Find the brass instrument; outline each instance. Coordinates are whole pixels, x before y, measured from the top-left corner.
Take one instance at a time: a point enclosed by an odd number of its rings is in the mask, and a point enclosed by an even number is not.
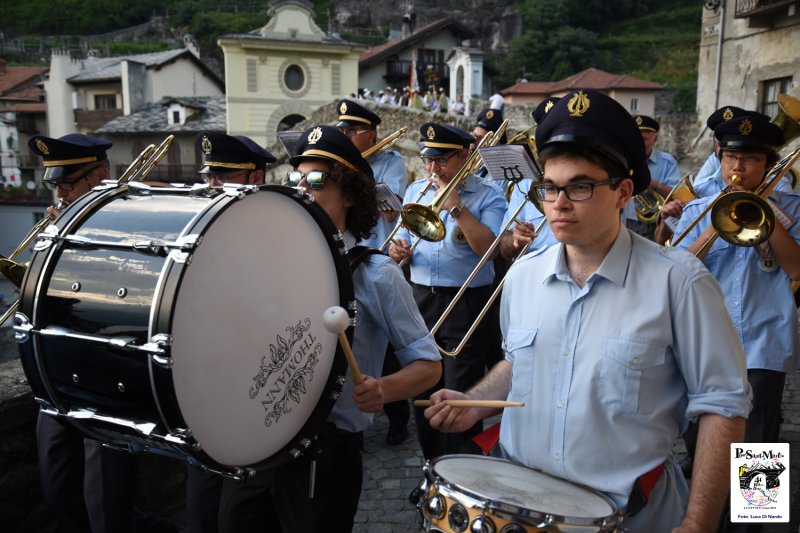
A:
[[[774,229],[775,223],[774,213],[765,200],[788,171],[800,157],[800,149],[793,152],[774,165],[760,186],[754,192],[730,191],[731,185],[741,178],[736,175],[732,176],[732,184],[725,188],[714,201],[709,204],[671,245],[676,246],[710,211],[712,225],[716,231],[701,247],[695,255],[702,255],[719,236],[732,244],[740,246],[755,246],[767,240]],[[771,180],[768,175],[773,175]]]
[[[800,135],[800,100],[782,92],[777,98],[779,109],[778,115],[771,121],[783,131],[786,145]]]
[[[542,202],[532,189],[537,182],[532,182],[531,186],[525,200],[520,205],[492,243],[452,300],[441,316],[431,329],[431,334],[435,335],[454,308],[457,303],[469,287],[469,285],[486,263],[493,255],[503,236],[509,229],[512,223],[518,222],[517,218],[529,200],[532,201],[540,212],[544,214]],[[440,352],[444,355],[456,358],[463,349],[499,295],[504,285],[507,274],[500,281],[482,309],[456,348],[450,352],[437,345]],[[514,260],[523,257],[532,243],[533,239],[522,247]],[[548,221],[544,219],[534,231],[538,235]]]
[[[503,135],[504,135],[510,121],[509,119],[505,119],[498,128],[496,132],[489,132],[481,141],[485,140],[485,137],[491,135],[491,139],[487,143],[482,142],[478,144],[482,147],[494,146],[498,144]],[[468,173],[476,173],[483,165],[482,158],[478,155]],[[478,147],[473,151],[477,152]]]
[[[382,153],[390,148],[406,134],[408,127],[404,127],[396,131],[361,153],[362,157],[367,160]]]
[[[146,147],[143,151],[120,178],[117,182],[122,183],[130,181],[142,181],[167,153],[174,139],[174,135],[168,135],[154,151],[150,150],[150,146]],[[137,166],[129,173],[128,171],[133,165]],[[139,159],[143,160],[137,164]]]
[[[415,201],[404,206],[398,223],[381,246],[379,251],[384,251],[393,240],[398,231],[402,228],[407,229],[421,239],[435,242],[443,239],[447,233],[444,224],[438,216],[441,206],[452,191],[470,172],[476,160],[479,156],[478,148],[489,145],[496,136],[493,132],[489,132],[483,138],[479,144],[471,153],[457,173],[427,207],[418,203],[425,194],[434,186],[431,181],[422,190]],[[502,124],[498,131],[503,128]]]
[[[156,148],[154,144],[151,144],[146,147],[128,167],[118,179],[117,182],[122,183],[129,181],[132,176],[141,169],[147,160],[152,154]]]
[[[666,202],[664,197],[661,193],[649,187],[637,195],[633,196],[634,205],[638,221],[644,224],[651,224],[655,223],[659,216],[661,209]]]
[[[664,205],[673,199],[681,201],[685,204],[699,197],[692,185],[690,178],[690,174],[687,174],[682,176],[668,194],[664,201]]]

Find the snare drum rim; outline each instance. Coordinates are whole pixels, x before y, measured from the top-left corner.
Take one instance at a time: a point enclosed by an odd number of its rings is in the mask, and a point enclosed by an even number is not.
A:
[[[441,456],[431,461],[431,466],[429,471],[430,483],[434,486],[434,490],[457,501],[459,496],[463,495],[484,505],[478,506],[489,511],[495,511],[499,513],[510,513],[514,516],[506,516],[502,518],[511,520],[520,517],[534,521],[547,522],[556,526],[560,525],[569,526],[593,526],[600,527],[604,530],[618,526],[622,517],[620,510],[611,498],[600,492],[584,485],[567,480],[563,480],[590,492],[604,501],[609,505],[613,512],[607,516],[594,518],[585,518],[564,516],[537,510],[523,508],[503,502],[495,502],[473,490],[468,489],[445,479],[436,472],[436,464],[442,461],[450,459],[465,459],[469,461],[481,460],[491,462],[512,464],[544,475],[551,476],[546,473],[503,458],[465,454],[454,454]]]

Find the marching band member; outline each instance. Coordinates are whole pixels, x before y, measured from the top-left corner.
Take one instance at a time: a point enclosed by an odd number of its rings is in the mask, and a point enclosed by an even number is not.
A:
[[[39,412],[36,429],[38,464],[45,500],[73,527],[81,531],[106,532],[177,531],[174,525],[162,519],[150,516],[135,508],[138,459],[135,455],[105,447],[100,443],[84,436],[68,423]],[[110,176],[106,151],[113,145],[110,141],[81,134],[69,134],[56,139],[38,135],[31,138],[28,144],[31,151],[42,158],[45,172],[42,182],[46,188],[56,191],[56,195],[68,205],[76,201]],[[49,215],[59,215],[56,209],[48,208]]]
[[[535,230],[545,218],[532,201],[527,201],[527,195],[533,182],[532,178],[525,178],[514,186],[503,221],[502,227],[506,226],[511,218],[523,202],[527,202],[517,217],[521,222],[512,224],[503,236],[500,242],[500,255],[507,260],[513,260],[524,246],[533,240],[526,253],[555,244],[556,240],[546,223],[537,235]],[[538,125],[545,116],[560,98],[551,96],[541,101],[533,111],[531,116]]]
[[[415,395],[431,387],[440,377],[440,358],[431,335],[417,309],[401,270],[383,254],[364,254],[360,263],[354,266],[353,276],[357,313],[352,348],[365,380],[356,386],[350,373],[319,438],[319,453],[313,456],[316,469],[311,471],[309,457],[302,457],[285,466],[241,482],[225,481],[221,514],[221,530],[226,531],[346,532],[352,529],[361,491],[363,431],[371,425],[372,413],[379,412],[385,403]],[[295,170],[288,174],[288,185],[303,187],[334,222],[351,252],[356,242],[370,234],[378,217],[374,183],[369,165],[348,138],[336,128],[322,125],[309,128],[298,141],[297,155],[289,160]],[[403,368],[393,374],[380,376],[385,350],[390,341]],[[313,484],[309,480],[309,471],[316,473]]]
[[[415,300],[429,328],[435,324],[497,235],[505,208],[505,200],[496,186],[469,173],[456,187],[444,202],[440,215],[446,227],[446,237],[438,242],[421,241],[412,255],[410,249],[411,233],[405,229],[400,230],[388,253],[396,262],[410,256],[411,281]],[[467,161],[470,146],[474,140],[470,134],[452,126],[427,123],[421,126],[422,141],[421,156],[431,173],[429,178],[416,181],[408,187],[403,203],[414,202],[431,181],[441,189],[451,181]],[[485,374],[486,363],[499,348],[497,325],[487,315],[459,356],[444,358],[443,377],[445,386],[464,391]],[[488,261],[475,278],[450,317],[436,334],[438,343],[450,350],[456,347],[492,293],[493,265]],[[419,439],[425,457],[429,459],[447,453],[457,453],[470,438],[481,431],[481,423],[462,434],[445,437],[430,429],[419,407],[415,412]],[[431,202],[437,191],[430,190],[418,202],[423,204]]]
[[[775,230],[764,244],[752,247],[736,246],[719,237],[698,256],[721,284],[727,308],[746,353],[747,376],[753,391],[753,408],[747,421],[744,442],[777,442],[786,372],[796,370],[800,364],[800,343],[797,330],[797,310],[790,284],[800,278],[800,196],[794,192],[773,191],[769,196],[768,202],[776,217]],[[777,147],[784,145],[784,136],[779,127],[753,113],[723,122],[713,132],[720,144],[721,177],[733,190],[754,192],[764,181],[778,158]],[[709,212],[677,246],[696,254],[715,232]],[[687,204],[676,229],[676,234],[681,234],[721,192],[711,197],[701,198]],[[694,463],[694,478],[700,463],[698,451]],[[737,530],[726,520],[726,530]],[[733,175],[741,179],[733,182]]]
[[[650,181],[643,141],[636,124],[624,108],[604,94],[587,90],[568,93],[552,108],[535,132],[545,180],[535,188],[558,244],[520,259],[509,271],[500,308],[506,358],[467,393],[445,390],[435,393],[426,412],[432,426],[443,431],[460,431],[498,410],[487,408],[458,408],[445,405],[444,399],[524,401],[524,406],[506,409],[501,422],[499,454],[509,459],[605,493],[628,514],[622,525],[630,532],[713,532],[725,500],[729,478],[727,448],[742,437],[750,400],[743,351],[725,307],[720,288],[709,272],[689,254],[655,245],[622,226],[620,213],[632,195],[645,189]],[[698,464],[690,493],[671,450],[688,420],[700,418]]]
[[[340,114],[336,127],[349,138],[361,154],[377,144],[377,126],[383,121],[375,113],[351,100],[343,99],[336,104]],[[388,150],[369,158],[369,163],[376,183],[385,182],[398,199],[402,199],[407,186],[408,174],[404,158],[397,152]],[[390,445],[397,445],[402,443],[408,435],[407,426],[410,416],[410,408],[407,400],[403,399],[386,405],[384,410],[390,423],[385,442]],[[395,226],[399,213],[388,213],[379,208],[379,217],[371,235],[365,238],[360,244],[379,249]],[[384,372],[394,372],[400,367],[391,345],[387,349],[384,366]]]

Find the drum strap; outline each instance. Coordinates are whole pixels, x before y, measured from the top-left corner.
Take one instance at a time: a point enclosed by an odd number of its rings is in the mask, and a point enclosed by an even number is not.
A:
[[[665,467],[665,463],[661,463],[651,470],[640,476],[636,481],[628,502],[627,509],[627,516],[632,517],[639,513],[647,504],[651,493],[654,487],[661,475]]]
[[[379,250],[365,246],[358,245],[351,248],[348,252],[348,257],[351,267],[351,271],[355,272],[359,265],[368,257],[375,254],[382,254]]]

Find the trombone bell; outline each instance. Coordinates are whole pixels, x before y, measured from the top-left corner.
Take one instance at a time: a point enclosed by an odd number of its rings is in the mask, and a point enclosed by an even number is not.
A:
[[[752,193],[741,191],[727,193],[711,210],[711,223],[718,232],[720,237],[734,245],[748,247],[756,246],[767,240],[775,229],[775,217],[772,210],[765,200]]]
[[[443,222],[438,216],[430,207],[419,204],[409,204],[404,207],[401,219],[401,225],[416,235],[421,239],[431,242],[437,242],[443,240],[446,235],[446,228]]]

